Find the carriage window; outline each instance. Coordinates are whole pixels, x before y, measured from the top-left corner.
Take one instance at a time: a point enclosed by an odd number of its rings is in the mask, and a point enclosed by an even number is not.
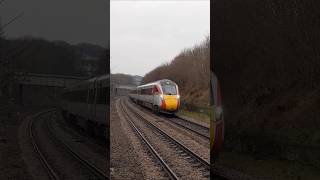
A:
[[[65,100],[69,101],[70,102],[86,102],[86,97],[87,93],[86,90],[78,90],[74,91],[68,92],[63,95]]]
[[[141,89],[141,94],[144,95],[152,95],[152,87],[149,88]]]

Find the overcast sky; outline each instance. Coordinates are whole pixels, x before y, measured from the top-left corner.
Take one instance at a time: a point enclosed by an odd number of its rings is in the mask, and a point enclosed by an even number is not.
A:
[[[210,0],[205,0],[183,1],[179,0],[175,1],[125,1],[111,1],[110,43],[111,47],[111,73],[123,73],[142,76],[156,67],[173,59],[179,52],[185,48],[191,47],[199,43],[204,40],[205,36],[210,34]]]
[[[43,38],[50,40],[63,40],[73,44],[83,42],[97,44],[106,47],[109,35],[109,20],[107,4],[108,0],[5,0],[0,7],[0,15],[2,23],[3,24],[7,22],[12,18],[22,12],[24,12],[23,16],[6,29],[6,36],[10,38],[20,37],[25,35]]]

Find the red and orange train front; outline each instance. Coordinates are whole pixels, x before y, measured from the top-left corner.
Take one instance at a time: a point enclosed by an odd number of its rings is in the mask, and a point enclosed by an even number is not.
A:
[[[165,81],[160,83],[161,88],[159,97],[160,99],[160,105],[161,111],[166,112],[174,113],[174,112],[178,111],[180,104],[180,97],[178,87],[176,84],[171,81]]]

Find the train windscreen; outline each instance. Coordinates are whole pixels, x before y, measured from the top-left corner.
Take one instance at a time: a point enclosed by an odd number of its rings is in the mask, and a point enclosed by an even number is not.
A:
[[[177,95],[177,91],[176,86],[174,83],[168,82],[163,82],[165,83],[161,83],[162,89],[164,94],[167,95]]]

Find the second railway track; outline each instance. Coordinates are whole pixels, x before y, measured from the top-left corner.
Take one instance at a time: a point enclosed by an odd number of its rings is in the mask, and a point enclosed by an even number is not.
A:
[[[179,157],[180,161],[188,162],[188,168],[201,174],[197,179],[208,179],[210,176],[210,164],[205,160],[185,146],[163,131],[155,125],[136,112],[132,109],[124,105],[122,100],[120,100],[119,107],[126,118],[130,123],[133,128],[140,137],[145,144],[148,144],[149,148],[157,159],[161,165],[166,171],[168,175],[171,179],[187,179],[186,175],[181,172],[175,172],[176,167],[174,166],[178,166],[181,164],[174,164],[171,162],[166,162],[169,160],[165,158],[160,158],[165,154],[157,152],[156,148],[152,146],[153,142],[149,141],[147,136],[136,126],[134,121],[130,120],[131,119],[130,114],[134,114],[134,116],[142,122],[156,134],[157,134],[158,138],[162,140],[166,144],[170,145],[173,152],[171,152],[177,156],[174,157]]]
[[[29,133],[30,140],[35,152],[38,154],[39,159],[41,162],[43,166],[46,170],[48,174],[49,177],[54,180],[60,180],[59,176],[58,175],[54,169],[48,161],[43,152],[41,151],[39,146],[36,141],[34,133],[34,121],[42,115],[51,111],[47,111],[38,114],[30,120],[28,125]]]
[[[201,125],[194,122],[183,119],[179,117],[176,116],[172,118],[164,118],[167,120],[174,123],[179,126],[180,126],[188,130],[193,132],[198,135],[205,138],[205,139],[210,140],[210,129],[207,127]]]
[[[32,145],[40,160],[43,166],[46,170],[48,173],[48,175],[51,179],[56,180],[63,179],[65,178],[60,176],[55,166],[50,163],[48,156],[48,154],[46,158],[46,153],[44,153],[39,144],[35,135],[35,121],[45,114],[54,112],[53,111],[53,110],[49,111],[46,111],[38,114],[30,120],[28,125],[29,129],[29,134]],[[59,143],[72,158],[76,161],[83,167],[89,171],[92,175],[91,177],[94,179],[109,179],[109,177],[106,173],[101,170],[84,158],[66,143],[56,137],[53,131],[52,126],[48,121],[46,123],[48,134],[54,141]]]

